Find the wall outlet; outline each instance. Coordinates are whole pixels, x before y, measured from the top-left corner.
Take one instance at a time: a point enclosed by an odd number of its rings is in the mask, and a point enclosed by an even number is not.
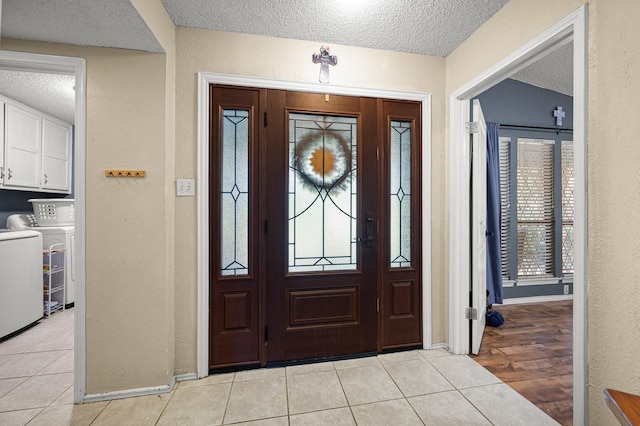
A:
[[[570,285],[566,284],[564,286],[564,295],[568,295],[569,293],[569,286]]]
[[[176,192],[177,196],[195,196],[195,179],[176,179]]]

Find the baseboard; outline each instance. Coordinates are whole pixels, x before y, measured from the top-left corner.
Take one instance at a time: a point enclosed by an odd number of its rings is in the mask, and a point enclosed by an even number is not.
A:
[[[443,349],[447,351],[449,351],[449,346],[445,343],[447,342],[439,342],[441,343],[432,344],[430,348],[425,348],[425,350],[432,350]]]
[[[118,391],[95,394],[88,394],[84,396],[82,403],[86,403],[119,399],[168,393],[172,391],[178,381],[193,380],[197,379],[197,373],[188,373],[186,374],[178,375],[174,376],[169,384],[155,387],[141,388]]]
[[[550,295],[548,296],[540,296],[528,297],[514,298],[504,299],[502,305],[524,304],[529,303],[538,303],[558,301],[571,300],[573,299],[573,295]],[[493,306],[499,306],[498,304]]]

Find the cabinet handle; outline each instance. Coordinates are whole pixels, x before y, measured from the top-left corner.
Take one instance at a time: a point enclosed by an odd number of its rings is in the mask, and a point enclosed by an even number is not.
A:
[[[45,173],[44,178],[44,183],[47,184],[48,182],[48,177]]]
[[[7,169],[8,174],[7,178],[9,181],[12,177],[12,172],[10,168]]]
[[[4,167],[2,166],[0,166],[0,180],[4,179]]]

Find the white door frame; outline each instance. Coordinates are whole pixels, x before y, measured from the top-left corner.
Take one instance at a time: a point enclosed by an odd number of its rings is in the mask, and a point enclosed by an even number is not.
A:
[[[86,245],[85,236],[86,211],[85,196],[85,135],[86,124],[85,104],[85,85],[86,65],[85,58],[69,57],[10,51],[0,51],[0,69],[72,75],[75,77],[75,98],[74,171],[75,263],[74,330],[74,402],[83,403],[86,389],[86,359],[85,314],[86,310],[85,295],[85,249]]]
[[[198,167],[197,228],[197,255],[198,263],[197,280],[198,284],[197,299],[198,310],[197,329],[197,374],[199,378],[208,376],[209,336],[209,175],[209,84],[215,84],[264,88],[350,96],[359,96],[418,101],[422,103],[422,220],[423,227],[422,244],[422,268],[423,344],[426,349],[431,347],[431,215],[431,94],[393,91],[351,87],[345,87],[241,76],[201,72],[198,76],[198,106],[197,163]]]
[[[468,184],[469,149],[465,132],[465,124],[469,116],[469,100],[532,63],[552,50],[573,40],[573,76],[575,198],[574,237],[573,360],[573,396],[574,424],[586,424],[587,418],[587,289],[587,124],[586,116],[587,76],[587,7],[583,6],[573,13],[450,95],[450,221],[449,277],[450,283],[449,345],[452,353],[463,354],[468,353],[469,331],[468,324],[464,317],[464,310],[468,305],[468,294],[470,271],[469,189]]]

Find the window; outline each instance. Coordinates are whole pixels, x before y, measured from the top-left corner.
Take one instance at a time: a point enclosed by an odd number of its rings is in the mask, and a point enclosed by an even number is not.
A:
[[[507,280],[523,280],[565,277],[573,273],[573,232],[574,196],[573,142],[547,139],[500,137],[501,234],[503,278]]]

